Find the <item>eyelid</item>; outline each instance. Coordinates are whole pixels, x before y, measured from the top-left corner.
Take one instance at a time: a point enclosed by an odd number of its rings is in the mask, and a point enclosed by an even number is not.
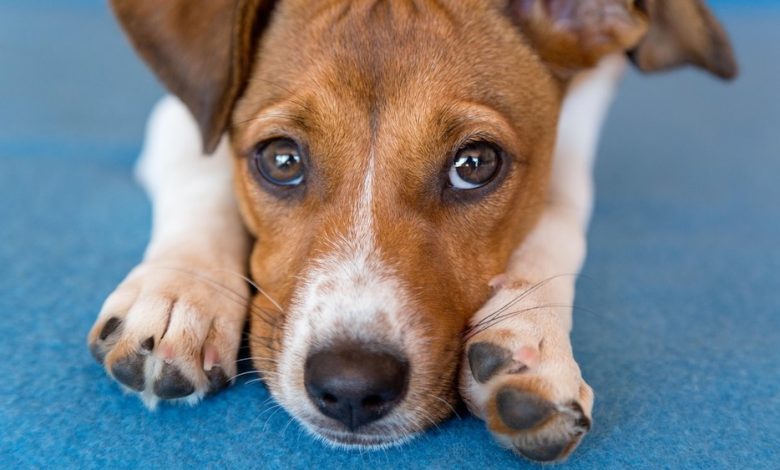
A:
[[[475,132],[464,135],[451,150],[452,162],[455,159],[460,151],[472,145],[485,144],[494,148],[497,153],[508,158],[510,157],[510,153],[505,150],[507,147],[503,145],[502,140],[491,133],[481,132]]]
[[[244,157],[249,156],[253,152],[274,140],[281,139],[289,140],[296,144],[299,150],[304,153],[308,153],[308,148],[307,141],[303,133],[298,130],[291,127],[273,125],[263,129],[262,132],[254,133],[251,139],[246,139],[246,143],[241,143],[239,147],[239,154]]]

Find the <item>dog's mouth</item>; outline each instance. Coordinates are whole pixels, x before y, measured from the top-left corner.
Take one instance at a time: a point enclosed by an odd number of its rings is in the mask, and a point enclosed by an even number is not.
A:
[[[380,450],[403,445],[416,437],[417,432],[407,433],[379,433],[375,434],[357,431],[355,432],[341,431],[323,427],[312,423],[303,423],[304,428],[316,438],[333,447],[350,450]]]

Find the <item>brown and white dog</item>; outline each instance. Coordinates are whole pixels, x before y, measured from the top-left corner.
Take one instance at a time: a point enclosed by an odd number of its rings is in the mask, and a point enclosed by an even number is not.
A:
[[[244,322],[249,318],[251,358],[277,401],[309,431],[335,445],[379,447],[401,442],[448,416],[458,393],[501,443],[530,459],[549,461],[567,457],[590,427],[593,395],[573,357],[569,338],[575,278],[585,255],[585,235],[592,204],[591,169],[600,126],[628,58],[645,72],[691,63],[726,79],[735,76],[736,67],[725,32],[700,0],[112,0],[115,12],[141,56],[171,91],[152,114],[138,174],[153,200],[154,218],[151,241],[143,261],[108,298],[89,336],[89,347],[111,376],[153,407],[161,400],[197,401],[232,381]],[[247,268],[256,286],[252,293],[244,278]]]

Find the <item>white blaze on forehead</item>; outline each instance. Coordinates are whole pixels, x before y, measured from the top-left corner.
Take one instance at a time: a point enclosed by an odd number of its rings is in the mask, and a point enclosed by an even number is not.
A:
[[[280,357],[280,375],[284,393],[290,396],[299,393],[292,378],[301,373],[306,356],[313,345],[322,347],[342,341],[376,342],[403,348],[403,320],[400,312],[408,311],[402,287],[391,269],[383,264],[376,241],[373,207],[375,169],[374,154],[369,160],[358,198],[350,209],[352,218],[349,230],[337,239],[330,240],[327,254],[313,262],[311,268],[302,274],[302,284],[294,298],[289,314],[284,343]]]
[[[355,214],[355,219],[354,226],[356,231],[355,235],[359,240],[363,241],[367,244],[366,248],[370,253],[374,248],[375,242],[373,228],[374,224],[373,219],[373,194],[374,188],[375,156],[373,150],[370,154],[365,177],[358,205]]]
[[[350,227],[346,234],[333,241],[330,252],[322,258],[315,261],[314,266],[305,276],[305,286],[296,297],[295,308],[301,316],[307,318],[316,335],[326,336],[338,328],[342,334],[347,333],[354,339],[380,339],[391,331],[377,331],[377,320],[382,320],[392,326],[398,324],[396,316],[402,307],[400,286],[389,268],[383,265],[376,239],[373,208],[375,168],[375,160],[373,152],[369,157],[364,180],[361,185],[359,198],[351,209],[352,217]]]

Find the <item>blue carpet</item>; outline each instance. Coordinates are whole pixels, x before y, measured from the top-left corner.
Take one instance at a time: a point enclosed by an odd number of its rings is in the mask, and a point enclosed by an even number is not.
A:
[[[574,348],[585,375],[597,394],[594,430],[564,468],[780,468],[780,113],[779,9],[736,7],[737,2],[716,2],[734,37],[744,74],[730,87],[690,71],[646,79],[631,73],[609,120],[597,170],[598,202],[590,236],[590,253],[576,303],[588,308],[575,314]],[[70,2],[8,0],[0,5],[0,356],[0,468],[126,468],[249,467],[272,468],[489,468],[528,466],[494,444],[480,422],[471,417],[453,418],[405,447],[372,454],[331,450],[309,438],[286,413],[274,407],[261,383],[242,383],[194,408],[166,407],[149,414],[134,397],[124,396],[89,356],[84,338],[104,298],[141,256],[149,231],[150,209],[143,193],[132,181],[130,169],[141,142],[144,118],[161,91],[130,52],[101,2],[82,0]]]

